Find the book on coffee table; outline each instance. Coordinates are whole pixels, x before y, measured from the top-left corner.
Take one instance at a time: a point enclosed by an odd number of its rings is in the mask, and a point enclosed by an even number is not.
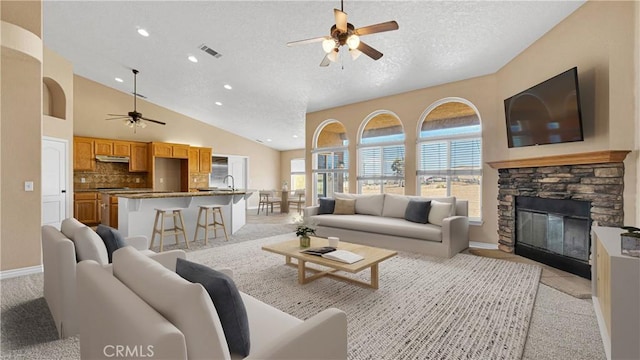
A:
[[[317,248],[311,248],[301,251],[302,253],[312,255],[321,256],[324,254],[331,252],[336,251],[336,248],[332,247],[319,247]]]
[[[328,259],[337,261],[350,264],[357,262],[364,259],[363,257],[357,254],[344,250],[334,250],[336,251],[329,252],[322,255],[321,256]]]

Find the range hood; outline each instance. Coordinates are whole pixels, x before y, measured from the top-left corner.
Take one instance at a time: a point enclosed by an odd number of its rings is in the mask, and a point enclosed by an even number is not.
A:
[[[128,163],[130,162],[130,158],[125,156],[114,156],[100,155],[96,155],[96,160],[101,162],[122,163]]]

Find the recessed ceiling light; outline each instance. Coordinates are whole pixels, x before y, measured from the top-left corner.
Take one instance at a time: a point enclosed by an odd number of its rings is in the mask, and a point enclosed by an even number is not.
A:
[[[122,83],[123,81],[124,80],[118,77],[117,78],[116,76],[115,81]]]
[[[298,138],[298,135],[294,135],[291,137],[295,138]]]
[[[222,106],[222,103],[218,101],[214,103],[217,104],[215,105]]]
[[[271,139],[266,139],[267,142],[271,142],[273,140]]]
[[[142,28],[138,28],[137,32],[142,36],[147,37],[149,36],[149,34],[146,30]]]
[[[225,84],[224,87],[225,89],[230,90],[232,89],[232,86],[228,84]]]
[[[188,60],[194,63],[197,63],[198,61],[198,60],[195,56],[191,55],[189,57],[188,55]]]

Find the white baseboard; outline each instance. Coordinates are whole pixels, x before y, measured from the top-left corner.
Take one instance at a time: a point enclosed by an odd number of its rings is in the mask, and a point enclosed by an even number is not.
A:
[[[43,272],[43,265],[36,265],[38,266],[27,267],[15,269],[0,271],[0,280],[22,276],[40,273]]]
[[[474,241],[470,241],[469,243],[469,247],[472,248],[491,249],[498,249],[498,244],[487,243]]]

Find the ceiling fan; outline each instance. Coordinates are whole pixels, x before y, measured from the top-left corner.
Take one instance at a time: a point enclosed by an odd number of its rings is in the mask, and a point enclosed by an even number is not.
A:
[[[134,129],[134,133],[137,127],[143,128],[147,127],[145,121],[146,121],[162,125],[166,125],[166,123],[161,121],[143,117],[141,113],[137,111],[136,104],[136,100],[139,95],[137,92],[137,85],[136,81],[139,71],[135,69],[131,69],[134,75],[134,89],[133,93],[134,97],[134,110],[130,112],[126,115],[116,114],[106,114],[109,116],[113,116],[115,117],[105,119],[108,120],[124,120],[124,124]]]
[[[347,45],[349,48],[349,52],[354,60],[358,58],[362,52],[374,60],[380,59],[383,54],[360,40],[360,36],[389,31],[397,30],[399,27],[396,21],[391,21],[367,26],[356,29],[352,24],[347,22],[347,15],[343,10],[343,0],[341,0],[341,10],[334,9],[335,23],[331,28],[329,36],[320,37],[290,42],[286,46],[292,46],[308,44],[322,41],[322,46],[326,54],[319,66],[327,66],[332,62],[336,62],[340,46]]]

